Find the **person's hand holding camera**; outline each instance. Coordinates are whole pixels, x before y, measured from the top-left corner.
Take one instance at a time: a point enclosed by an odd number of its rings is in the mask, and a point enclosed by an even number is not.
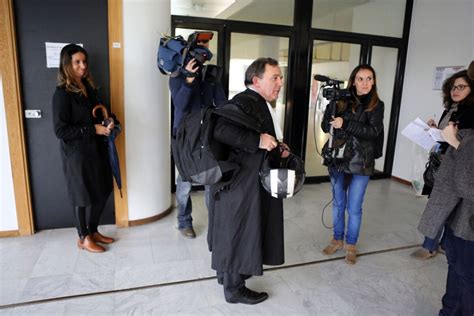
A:
[[[185,68],[186,71],[193,74],[197,72],[199,68],[197,64],[197,62],[195,58],[192,58],[187,64]],[[195,77],[193,76],[191,76],[186,77],[186,81],[189,85],[190,84],[194,81]]]
[[[343,118],[341,117],[333,117],[335,116],[331,117],[334,119],[329,123],[333,126],[333,128],[337,129],[342,128],[343,122]]]

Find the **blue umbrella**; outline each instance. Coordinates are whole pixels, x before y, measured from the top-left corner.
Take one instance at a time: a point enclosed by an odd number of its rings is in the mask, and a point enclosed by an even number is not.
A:
[[[108,146],[108,152],[109,162],[113,176],[114,176],[117,187],[119,190],[122,199],[122,190],[121,192],[122,185],[121,180],[120,167],[117,150],[115,144],[115,139],[117,135],[116,128],[114,128],[106,138]],[[108,114],[107,108],[103,105],[99,104],[94,107],[92,111],[93,117],[96,118],[96,110],[100,109],[104,118],[103,125],[108,126],[111,121]],[[117,128],[118,132],[121,131]]]

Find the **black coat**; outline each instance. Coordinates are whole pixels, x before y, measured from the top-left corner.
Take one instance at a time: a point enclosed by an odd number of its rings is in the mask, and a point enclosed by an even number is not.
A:
[[[60,149],[63,165],[63,170],[66,178],[69,197],[72,204],[76,206],[87,206],[106,199],[113,189],[112,176],[107,153],[107,143],[105,137],[96,135],[94,123],[101,123],[101,119],[93,119],[92,110],[97,103],[96,92],[88,87],[88,97],[78,93],[67,92],[64,87],[57,87],[53,96],[53,121],[55,134],[60,140]]]
[[[365,96],[360,98],[360,102],[353,113],[350,102],[344,111],[340,112],[336,112],[336,117],[343,117],[343,124],[342,128],[333,130],[335,139],[345,141],[344,157],[343,161],[339,161],[335,167],[349,174],[366,175],[371,175],[374,173],[375,161],[382,153],[383,146],[384,128],[383,122],[384,114],[384,104],[381,100],[371,112],[366,111],[367,105],[370,100],[370,96]],[[331,107],[336,105],[330,104],[325,111],[323,120],[321,124],[322,130],[327,134],[330,130],[331,113],[334,113]]]
[[[275,265],[284,264],[283,217],[283,201],[272,197],[260,185],[259,170],[265,150],[259,149],[260,132],[264,132],[275,136],[272,118],[265,101],[259,94],[248,89],[233,98],[230,103],[217,110],[236,110],[238,116],[246,118],[247,122],[243,125],[223,117],[217,119],[213,135],[214,139],[230,147],[228,161],[237,163],[240,167],[229,182],[224,185],[218,184],[212,187],[215,198],[212,202],[210,207],[208,236],[209,248],[212,252],[212,268],[218,271],[251,275],[261,275],[263,271],[262,264]]]

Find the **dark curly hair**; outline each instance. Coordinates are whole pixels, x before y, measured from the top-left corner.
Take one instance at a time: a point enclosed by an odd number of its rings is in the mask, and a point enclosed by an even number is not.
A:
[[[467,70],[463,70],[454,74],[450,77],[444,81],[442,88],[443,98],[443,104],[446,110],[449,110],[455,102],[451,99],[451,89],[456,79],[461,78],[466,81],[470,88],[471,92],[461,103],[469,104],[474,106],[474,80],[470,79],[468,75]]]

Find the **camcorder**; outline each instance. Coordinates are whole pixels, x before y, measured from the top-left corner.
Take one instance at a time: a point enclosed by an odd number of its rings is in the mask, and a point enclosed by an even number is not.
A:
[[[315,75],[314,78],[317,81],[323,82],[325,87],[322,91],[323,97],[330,101],[330,106],[326,109],[330,109],[334,112],[330,114],[333,118],[336,114],[336,101],[352,98],[352,93],[347,89],[341,89],[340,87],[343,81],[332,79],[326,76],[320,75]],[[342,161],[344,158],[345,142],[341,141],[338,141],[334,139],[333,127],[331,125],[330,132],[330,137],[328,141],[323,148],[322,154],[324,161],[324,165],[332,165],[338,161]]]
[[[202,76],[202,80],[207,82],[216,83],[221,80],[222,72],[222,68],[214,65],[205,65],[205,62],[212,59],[212,54],[206,45],[213,37],[213,32],[193,32],[186,41],[181,35],[173,37],[163,35],[160,40],[157,57],[157,64],[158,68],[162,74],[172,77],[176,77],[182,74],[189,77],[193,77]],[[186,71],[185,67],[193,57],[196,61],[195,68],[197,68],[195,72]]]
[[[204,81],[216,83],[221,80],[222,72],[222,68],[215,65],[205,65],[204,63],[211,60],[213,55],[209,49],[205,46],[199,44],[202,43],[207,44],[213,37],[213,32],[202,32],[196,31],[189,35],[185,49],[183,51],[183,57],[184,59],[182,71],[186,76],[193,77],[202,76],[202,80]],[[193,73],[188,71],[184,68],[193,57],[196,61],[195,68],[199,68]]]
[[[350,91],[347,89],[340,89],[340,85],[344,82],[339,80],[329,78],[329,77],[321,75],[315,75],[314,78],[316,80],[325,83],[325,87],[328,87],[323,89],[323,97],[330,101],[336,101],[345,99],[349,99],[352,95]]]

